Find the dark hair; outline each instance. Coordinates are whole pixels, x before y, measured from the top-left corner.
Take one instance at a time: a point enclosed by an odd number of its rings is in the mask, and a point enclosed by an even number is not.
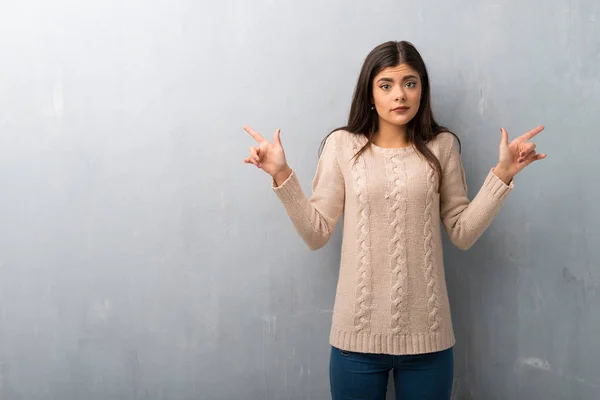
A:
[[[369,53],[363,64],[353,96],[352,102],[347,125],[333,130],[321,143],[319,155],[329,135],[341,129],[357,135],[364,135],[368,141],[354,156],[355,160],[372,144],[373,135],[379,130],[379,118],[377,112],[371,108],[373,101],[373,81],[376,75],[386,68],[405,63],[419,73],[422,87],[419,109],[416,115],[408,124],[407,128],[408,140],[427,160],[438,176],[441,186],[442,171],[440,163],[437,158],[426,145],[431,140],[444,131],[454,134],[460,146],[460,141],[456,135],[437,123],[434,118],[431,105],[430,84],[426,66],[421,56],[417,50],[409,41],[389,41],[379,45]]]

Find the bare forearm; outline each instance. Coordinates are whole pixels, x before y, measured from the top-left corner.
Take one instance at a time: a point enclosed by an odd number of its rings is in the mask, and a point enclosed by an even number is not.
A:
[[[514,176],[511,175],[506,169],[499,165],[498,165],[493,169],[493,173],[499,178],[507,185],[513,180]]]
[[[277,173],[273,176],[273,178],[278,188],[280,186],[288,179],[292,172],[292,169],[288,166],[286,166],[283,170]]]

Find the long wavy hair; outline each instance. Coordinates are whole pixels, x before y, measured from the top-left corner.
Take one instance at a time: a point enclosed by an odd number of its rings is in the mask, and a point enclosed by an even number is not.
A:
[[[367,142],[354,156],[355,160],[371,146],[373,138],[379,129],[379,117],[376,110],[372,109],[373,99],[373,82],[376,75],[386,68],[397,66],[404,63],[411,67],[419,73],[422,87],[420,103],[417,114],[407,125],[407,139],[426,159],[432,168],[437,172],[439,181],[441,186],[442,172],[439,160],[426,145],[431,140],[444,131],[454,134],[460,146],[460,141],[456,135],[435,121],[432,110],[429,77],[425,63],[414,45],[406,41],[388,41],[377,46],[369,53],[364,62],[355,88],[347,124],[346,126],[334,129],[322,142],[319,150],[320,154],[329,135],[340,130],[344,130],[356,135],[362,135],[367,138]]]

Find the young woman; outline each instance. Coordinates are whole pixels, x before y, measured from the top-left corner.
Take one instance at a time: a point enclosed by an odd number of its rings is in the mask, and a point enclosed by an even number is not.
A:
[[[330,384],[333,399],[385,399],[389,373],[393,371],[397,399],[450,399],[453,378],[453,346],[455,342],[442,258],[441,222],[455,246],[465,250],[472,246],[492,221],[513,186],[513,177],[533,162],[547,157],[537,153],[531,139],[544,129],[540,126],[509,142],[506,130],[501,129],[498,163],[491,168],[478,194],[469,202],[458,138],[435,121],[431,107],[430,84],[425,63],[413,45],[403,41],[383,43],[372,50],[365,60],[355,89],[347,126],[335,130],[325,138],[314,179],[312,196],[307,199],[293,170],[288,166],[278,129],[271,143],[249,127],[243,127],[257,142],[244,162],[255,165],[271,175],[275,192],[282,202],[298,233],[311,249],[319,249],[328,242],[340,217],[344,215],[340,270],[331,328]]]

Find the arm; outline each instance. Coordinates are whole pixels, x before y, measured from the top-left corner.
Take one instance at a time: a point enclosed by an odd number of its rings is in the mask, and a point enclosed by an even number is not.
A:
[[[504,199],[513,187],[512,182],[508,185],[491,170],[488,174],[481,188],[472,201],[467,198],[467,187],[462,162],[458,147],[458,142],[452,137],[452,143],[447,144],[443,150],[446,154],[441,160],[443,173],[442,184],[440,191],[440,213],[445,229],[454,245],[463,250],[469,249],[483,233],[487,228],[502,206]]]
[[[291,170],[284,175],[285,180],[276,176],[273,180],[273,189],[283,204],[296,230],[301,237],[311,250],[316,250],[322,247],[328,242],[343,211],[345,195],[344,180],[338,160],[335,132],[327,140],[319,160],[316,173],[313,180],[311,197],[307,198],[295,173]]]
[[[443,181],[440,190],[440,214],[449,237],[456,246],[464,250],[472,246],[490,224],[502,205],[504,199],[513,188],[512,179],[525,168],[535,162],[546,158],[546,154],[540,154],[535,151],[536,144],[528,141],[544,130],[544,126],[538,126],[509,142],[508,133],[503,127],[501,130],[502,138],[500,143],[498,164],[488,174],[481,189],[472,202],[468,201],[464,172],[457,144],[453,136],[449,134],[452,141],[444,147],[446,156],[442,164],[443,174]]]

